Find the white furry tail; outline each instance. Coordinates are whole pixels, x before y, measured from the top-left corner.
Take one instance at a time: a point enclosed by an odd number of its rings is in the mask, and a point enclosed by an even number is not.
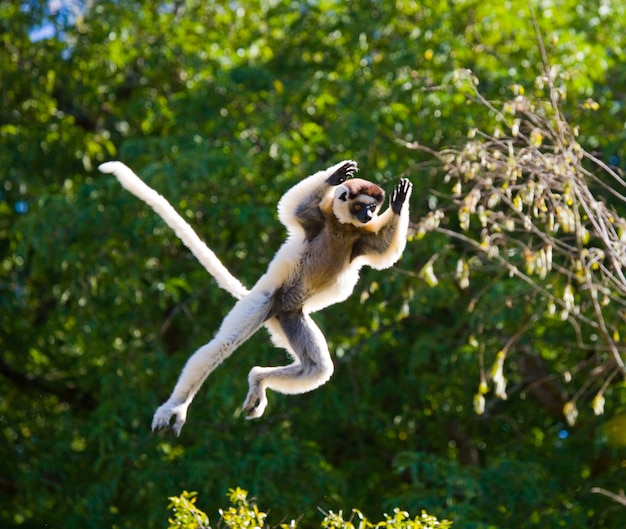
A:
[[[165,198],[147,185],[126,165],[118,161],[114,161],[101,164],[98,169],[102,172],[115,175],[124,188],[149,205],[165,222],[176,234],[203,266],[215,279],[220,287],[238,299],[244,297],[249,291],[241,282],[230,273],[217,257],[199,237],[187,222],[182,218]]]

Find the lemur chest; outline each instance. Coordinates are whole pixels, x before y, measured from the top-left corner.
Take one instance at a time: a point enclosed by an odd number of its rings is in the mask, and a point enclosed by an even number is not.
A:
[[[323,231],[319,235],[311,240],[307,240],[297,243],[297,259],[292,263],[286,279],[276,291],[276,306],[282,311],[298,311],[304,309],[308,312],[314,312],[329,305],[343,300],[351,293],[358,278],[358,269],[351,264],[352,248],[359,235],[337,237]]]
[[[349,265],[353,245],[356,240],[356,236],[334,236],[323,231],[317,238],[306,242],[305,251],[302,256],[302,270],[304,282],[310,292],[315,292],[330,286],[338,280]]]

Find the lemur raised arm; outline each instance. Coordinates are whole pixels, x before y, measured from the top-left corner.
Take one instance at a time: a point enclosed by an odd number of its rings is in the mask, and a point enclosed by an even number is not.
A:
[[[166,429],[173,418],[172,430],[178,436],[185,422],[188,408],[205,379],[227,357],[263,325],[267,327],[275,344],[286,349],[294,359],[292,364],[276,367],[253,367],[248,375],[249,391],[242,408],[248,418],[261,417],[267,405],[266,389],[288,394],[297,394],[313,390],[326,382],[333,373],[333,365],[324,335],[308,314],[346,299],[352,293],[363,264],[379,269],[389,268],[399,259],[405,247],[409,220],[409,202],[412,186],[409,180],[402,178],[392,192],[389,209],[378,216],[385,194],[380,186],[352,176],[358,170],[355,161],[344,161],[309,177],[287,191],[278,204],[279,219],[287,228],[289,236],[272,260],[266,272],[249,292],[222,264],[164,198],[146,185],[122,162],[110,162],[100,165],[100,171],[115,174],[123,186],[150,205],[171,227],[222,287],[240,299],[223,321],[213,340],[201,347],[188,359],[169,399],[156,410],[152,423],[152,430]]]

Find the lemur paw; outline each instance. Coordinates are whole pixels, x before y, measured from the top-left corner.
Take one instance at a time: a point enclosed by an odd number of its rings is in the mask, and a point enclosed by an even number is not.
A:
[[[261,417],[263,414],[268,402],[265,391],[259,388],[255,390],[251,388],[246,398],[242,407],[244,413],[247,419],[253,419]]]
[[[351,160],[345,162],[332,174],[326,180],[329,185],[334,186],[340,185],[348,179],[353,177],[358,170],[357,163]]]
[[[397,184],[392,193],[390,201],[390,205],[392,210],[394,214],[400,214],[403,205],[407,199],[411,194],[412,188],[412,184],[407,178],[402,178],[399,184]]]
[[[182,428],[185,423],[188,405],[186,404],[173,405],[168,402],[166,402],[156,410],[152,422],[152,430],[157,431],[169,428],[171,419],[175,419],[171,427],[174,434],[178,437]]]

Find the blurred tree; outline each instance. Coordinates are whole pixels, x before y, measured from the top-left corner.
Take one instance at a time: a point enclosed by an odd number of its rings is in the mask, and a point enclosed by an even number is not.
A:
[[[450,154],[463,163],[474,148],[495,152],[485,136],[466,137],[473,129],[493,136],[496,124],[514,147],[514,162],[522,163],[523,148],[536,155],[525,124],[535,115],[554,129],[556,115],[540,104],[521,115],[505,113],[503,103],[522,94],[532,105],[545,100],[546,92],[534,83],[544,64],[527,4],[470,0],[459,2],[232,2],[101,0],[90,2],[0,2],[0,167],[0,352],[0,519],[3,527],[161,527],[166,496],[196,489],[214,513],[225,490],[238,485],[264,497],[273,525],[302,512],[301,527],[320,524],[315,511],[361,508],[370,519],[397,505],[455,520],[454,527],[531,527],[562,524],[574,527],[617,527],[626,522],[625,508],[591,489],[618,492],[623,481],[625,391],[619,375],[604,390],[606,416],[595,416],[590,406],[578,406],[576,426],[567,426],[562,407],[580,393],[592,397],[612,373],[603,369],[612,355],[606,335],[586,327],[581,341],[573,326],[545,313],[551,297],[565,303],[566,274],[540,276],[536,265],[531,278],[546,291],[536,293],[521,279],[507,276],[513,266],[528,275],[524,253],[499,252],[505,262],[487,259],[475,246],[482,229],[477,209],[466,232],[457,213],[479,183],[432,162]],[[174,203],[236,275],[252,285],[285,236],[274,216],[279,195],[301,177],[342,158],[358,159],[363,176],[388,188],[398,175],[409,175],[416,186],[412,207],[417,230],[444,206],[439,228],[412,242],[397,269],[385,274],[366,270],[354,298],[316,316],[329,339],[338,366],[331,382],[316,392],[297,397],[274,395],[264,421],[246,422],[235,411],[245,395],[245,375],[252,364],[278,361],[267,339],[249,343],[202,389],[181,439],[148,433],[151,411],[166,394],[188,354],[209,338],[231,303],[154,214],[93,168],[113,156],[124,160]],[[601,179],[590,188],[609,210],[623,217],[621,200],[602,187],[624,162],[624,81],[626,8],[619,2],[531,1],[550,64],[563,80],[558,119],[579,133],[576,142],[588,154],[576,168]],[[612,297],[603,318],[619,357],[623,335],[622,294],[615,283],[602,283],[601,266],[593,275]],[[482,416],[472,410],[476,392],[493,362],[493,373],[508,379],[505,401],[488,398]],[[590,290],[575,286],[574,306],[594,308]],[[573,233],[559,255],[561,267],[576,264],[562,253],[578,246]],[[525,241],[534,260],[541,254],[542,238]],[[454,72],[468,70],[480,81],[479,89]],[[470,275],[468,288],[460,288],[466,261]],[[514,234],[522,235],[523,217],[517,215]],[[450,196],[458,177],[462,193]]]

